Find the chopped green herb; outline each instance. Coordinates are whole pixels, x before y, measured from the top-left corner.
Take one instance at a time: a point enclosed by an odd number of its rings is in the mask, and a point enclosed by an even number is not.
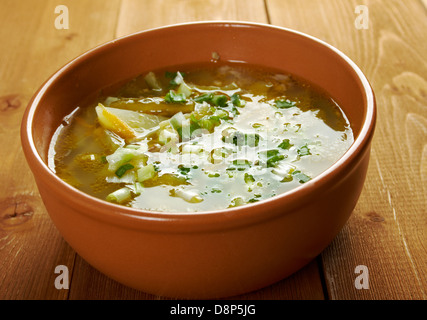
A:
[[[205,93],[203,94],[198,96],[194,98],[194,101],[198,103],[205,102],[211,103],[210,104],[218,107],[222,107],[222,108],[227,106],[228,98],[226,95],[220,94],[209,93]]]
[[[187,167],[180,166],[179,168],[178,166],[178,171],[181,173],[179,174],[186,175],[190,172],[191,168]]]
[[[252,192],[254,185],[255,187],[255,179],[252,174],[245,173],[244,180],[248,188],[248,191]]]
[[[292,171],[292,175],[301,183],[304,183],[309,181],[310,179],[311,181],[311,178],[305,174],[298,170],[297,170],[293,172]]]
[[[133,169],[135,167],[132,164],[128,163],[119,167],[115,172],[116,176],[118,176],[120,178],[129,170]]]
[[[190,127],[192,130],[193,131],[201,127],[199,125],[199,120],[196,118],[194,114],[191,114],[190,119]]]
[[[246,184],[251,184],[255,182],[255,180],[253,176],[254,175],[251,175],[247,173],[245,173],[244,180]]]
[[[185,103],[187,100],[185,94],[181,93],[177,93],[173,90],[171,90],[166,94],[165,99],[165,101],[169,103],[180,103],[178,104]]]
[[[241,99],[239,94],[236,93],[231,96],[231,100],[234,106],[239,107],[243,107],[245,104],[246,103],[245,100]]]
[[[205,93],[203,94],[198,96],[194,98],[194,101],[198,103],[205,102],[205,101],[208,102],[212,101],[213,95],[213,93]]]
[[[272,149],[259,153],[263,159],[264,158],[267,168],[274,167],[276,166],[279,161],[284,159],[285,157],[284,155],[280,154],[279,150],[275,149]]]
[[[270,167],[275,167],[277,162],[284,159],[286,157],[283,155],[276,155],[274,156],[273,156],[267,160],[267,165],[268,169]]]
[[[297,104],[296,103],[289,100],[276,100],[275,103],[276,107],[279,108],[288,108],[293,107]]]
[[[230,112],[235,116],[240,114],[240,113],[236,106],[232,105],[231,109],[230,107]]]
[[[159,165],[162,163],[159,161],[154,161],[156,162],[152,162],[154,163],[152,164],[154,168],[154,171],[158,171],[160,170]]]
[[[309,149],[307,145],[306,145],[302,146],[302,147],[297,150],[299,151],[297,151],[299,156],[304,156],[311,155],[310,149]]]
[[[214,94],[211,100],[212,104],[219,107],[226,107],[228,99],[227,96],[219,94]]]
[[[201,128],[200,124],[200,120],[197,120],[193,113],[188,120],[182,113],[183,112],[180,112],[176,114],[170,119],[170,123],[175,130],[176,130],[180,137],[181,141],[187,141],[193,138],[193,134],[196,130]]]
[[[292,144],[291,144],[289,139],[285,139],[278,145],[278,149],[279,148],[286,150],[288,150],[294,145]]]
[[[260,139],[260,135],[256,133],[246,134],[239,131],[235,131],[228,137],[224,137],[221,139],[225,142],[226,141],[231,143],[237,146],[241,146],[246,145],[250,147],[254,147],[258,146]]]
[[[225,119],[225,120],[229,119],[229,114],[226,110],[220,109],[218,109],[214,112],[216,113],[212,116],[210,116],[210,119],[214,118],[221,119]]]
[[[231,166],[226,169],[227,170],[234,170],[243,171],[251,167],[251,163],[249,160],[243,159],[238,159],[233,161]]]
[[[218,173],[210,173],[209,172],[208,177],[212,178],[213,177],[220,177],[220,174]]]
[[[166,71],[165,73],[165,77],[171,79],[169,83],[169,86],[173,88],[181,84],[185,75],[185,73],[181,72],[170,72]]]
[[[207,130],[210,132],[217,126],[220,124],[220,121],[218,117],[212,116],[205,116],[198,121],[198,125],[202,128]]]

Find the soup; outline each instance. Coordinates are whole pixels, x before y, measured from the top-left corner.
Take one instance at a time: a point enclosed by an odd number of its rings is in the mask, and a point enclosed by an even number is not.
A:
[[[52,139],[49,156],[49,167],[62,179],[76,188],[95,197],[126,206],[145,210],[168,212],[199,212],[225,209],[261,201],[298,187],[325,171],[345,153],[353,142],[353,134],[348,121],[339,106],[327,95],[304,81],[284,73],[243,64],[217,64],[188,66],[166,70],[154,70],[129,81],[112,94],[100,95],[94,103],[78,107],[66,117]]]

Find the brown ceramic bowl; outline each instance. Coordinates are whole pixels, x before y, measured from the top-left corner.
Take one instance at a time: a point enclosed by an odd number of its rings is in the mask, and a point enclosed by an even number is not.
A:
[[[128,286],[153,294],[177,298],[192,298],[199,299],[229,297],[258,289],[274,283],[290,275],[311,261],[324,250],[342,228],[353,211],[362,189],[368,166],[371,139],[374,131],[376,112],[374,94],[366,78],[355,64],[343,54],[328,44],[298,32],[268,25],[227,21],[192,23],[164,27],[138,33],[109,42],[81,55],[56,72],[36,93],[29,104],[22,122],[22,143],[24,152],[49,215],[64,238],[78,254],[99,271]],[[198,213],[161,213],[136,210],[102,201],[82,193],[60,180],[48,167],[48,148],[53,133],[66,115],[89,96],[103,88],[154,69],[183,64],[208,62],[212,57],[212,52],[218,52],[222,60],[234,60],[286,71],[306,79],[327,91],[341,106],[349,119],[355,134],[355,142],[344,156],[325,172],[297,189],[254,204],[221,211]]]

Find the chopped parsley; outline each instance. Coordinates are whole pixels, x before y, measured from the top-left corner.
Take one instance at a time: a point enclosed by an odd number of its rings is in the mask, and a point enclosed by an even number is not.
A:
[[[292,176],[296,178],[300,183],[304,183],[309,181],[311,178],[305,174],[298,170],[292,172]]]
[[[306,145],[305,145],[301,147],[297,150],[299,156],[304,156],[311,155],[311,153],[309,147]]]
[[[119,167],[115,172],[116,176],[120,178],[129,170],[133,169],[135,167],[132,164],[128,163]]]
[[[279,150],[275,149],[271,149],[263,152],[260,152],[259,155],[261,156],[261,160],[264,160],[265,164],[266,164],[267,168],[274,167],[276,166],[278,161],[285,159],[285,155],[281,154],[280,154]]]
[[[251,165],[252,165],[250,161],[245,159],[238,159],[233,161],[231,166],[230,166],[225,170],[234,170],[243,171],[251,167]]]
[[[237,146],[242,146],[246,145],[250,147],[257,147],[259,143],[260,139],[260,135],[256,133],[248,133],[250,134],[243,133],[239,131],[234,131],[228,138],[224,137],[221,139],[225,142],[229,142]]]
[[[245,104],[246,103],[245,100],[241,99],[240,95],[235,93],[231,97],[231,101],[234,106],[239,107],[243,107]]]
[[[296,104],[296,103],[287,99],[285,100],[275,100],[275,105],[276,107],[281,109],[286,108],[290,108],[295,106]]]
[[[291,144],[289,139],[285,139],[278,145],[278,149],[279,148],[286,150],[288,150],[294,145],[292,144]]]
[[[182,93],[178,93],[173,90],[171,90],[166,94],[165,99],[165,101],[168,103],[174,103],[179,104],[186,103],[187,101],[186,96]]]

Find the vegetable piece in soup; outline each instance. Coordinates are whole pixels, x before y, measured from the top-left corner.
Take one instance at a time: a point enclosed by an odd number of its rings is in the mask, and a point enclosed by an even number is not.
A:
[[[343,112],[331,98],[307,83],[287,74],[261,69],[250,65],[216,64],[203,66],[190,66],[168,70],[154,70],[140,76],[127,83],[113,95],[101,97],[93,104],[76,109],[58,129],[51,143],[49,159],[51,168],[61,178],[76,188],[95,197],[126,206],[152,211],[173,212],[199,212],[217,210],[250,204],[281,194],[306,183],[326,170],[344,154],[353,142],[353,133]]]

